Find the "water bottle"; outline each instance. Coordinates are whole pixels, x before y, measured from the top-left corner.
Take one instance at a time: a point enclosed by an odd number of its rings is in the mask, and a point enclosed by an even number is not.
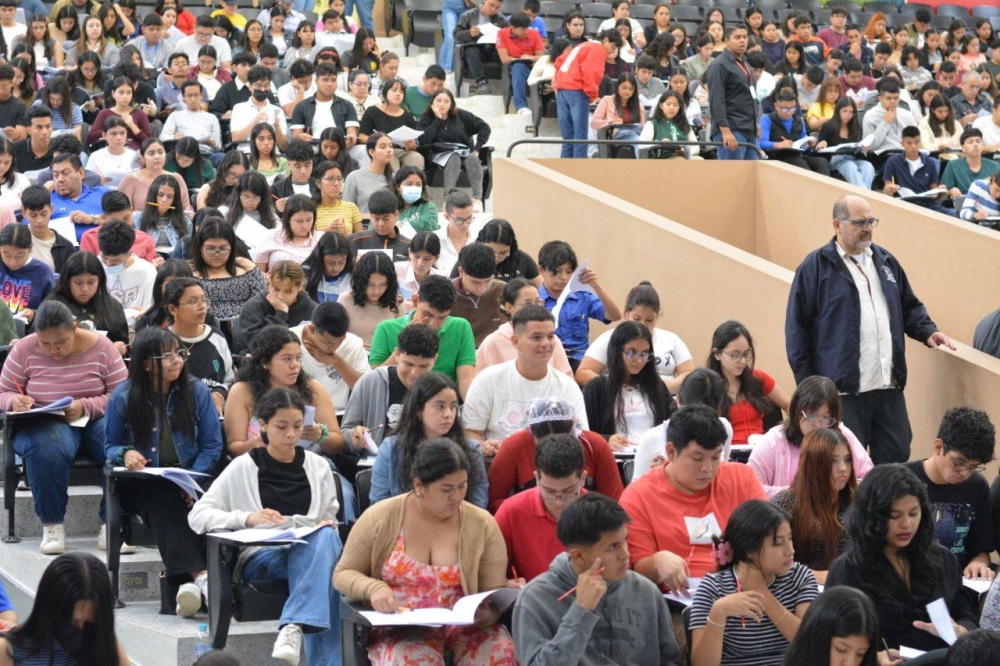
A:
[[[212,647],[207,624],[202,623],[198,625],[198,631],[196,636],[196,640],[194,648],[194,655],[196,661],[198,659],[203,655],[211,651]]]

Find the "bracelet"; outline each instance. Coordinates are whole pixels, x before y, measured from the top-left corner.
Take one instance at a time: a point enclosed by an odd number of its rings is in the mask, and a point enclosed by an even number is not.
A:
[[[710,617],[706,617],[706,621],[710,624],[720,628],[725,629],[725,623],[720,623],[713,621]]]
[[[784,620],[786,616],[790,614],[790,611],[786,609],[784,614],[776,621],[774,623],[775,627],[776,627]]]
[[[329,436],[329,428],[324,424],[320,423],[317,424],[321,431],[320,436],[315,442],[318,443],[325,441]]]

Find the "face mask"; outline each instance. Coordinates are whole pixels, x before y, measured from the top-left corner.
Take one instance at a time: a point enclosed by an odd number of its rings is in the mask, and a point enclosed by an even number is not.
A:
[[[405,203],[412,204],[419,200],[422,195],[422,187],[418,186],[403,186],[401,189],[401,196]]]
[[[265,101],[269,99],[270,95],[268,91],[254,90],[252,93],[253,98],[257,101],[261,102]]]
[[[112,266],[107,265],[102,262],[105,272],[108,277],[112,277],[121,274],[125,267],[124,263],[118,265]]]

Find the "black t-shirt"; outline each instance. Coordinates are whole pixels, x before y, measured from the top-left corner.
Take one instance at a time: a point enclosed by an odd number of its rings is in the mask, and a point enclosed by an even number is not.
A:
[[[532,281],[540,275],[536,261],[529,255],[520,249],[497,266],[494,278],[501,281],[506,282],[519,277]],[[450,278],[454,279],[459,277],[458,264],[455,264]]]
[[[300,447],[296,447],[294,460],[290,463],[282,463],[272,458],[268,453],[266,447],[257,447],[249,453],[258,468],[258,480],[259,492],[263,508],[276,510],[284,516],[301,515],[308,514],[311,501],[311,487],[304,468],[305,450]]]
[[[27,107],[24,102],[12,96],[6,101],[0,103],[0,128],[19,126],[28,127],[27,112]]]
[[[932,482],[925,473],[922,460],[905,463],[927,487],[929,506],[935,526],[935,539],[955,556],[963,570],[974,556],[984,552],[991,553],[996,548],[992,517],[992,509],[989,484],[981,474],[976,473],[961,483],[940,485]]]
[[[31,139],[27,138],[15,143],[15,154],[17,170],[22,173],[42,170],[50,167],[52,163],[52,152],[50,148],[46,155],[40,158],[33,152],[30,146]]]
[[[388,405],[384,432],[387,437],[391,433],[395,433],[402,410],[403,402],[408,390],[402,383],[398,376],[396,366],[389,366],[387,370],[389,394]]]

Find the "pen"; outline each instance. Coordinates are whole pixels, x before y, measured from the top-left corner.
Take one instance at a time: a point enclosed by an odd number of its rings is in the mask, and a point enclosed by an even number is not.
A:
[[[272,193],[271,195],[274,200],[276,201],[280,200],[280,198]]]
[[[573,593],[576,591],[578,586],[573,586],[573,587],[557,598],[557,602],[562,602]],[[595,575],[599,575],[603,573],[605,567],[600,567],[595,573]]]

